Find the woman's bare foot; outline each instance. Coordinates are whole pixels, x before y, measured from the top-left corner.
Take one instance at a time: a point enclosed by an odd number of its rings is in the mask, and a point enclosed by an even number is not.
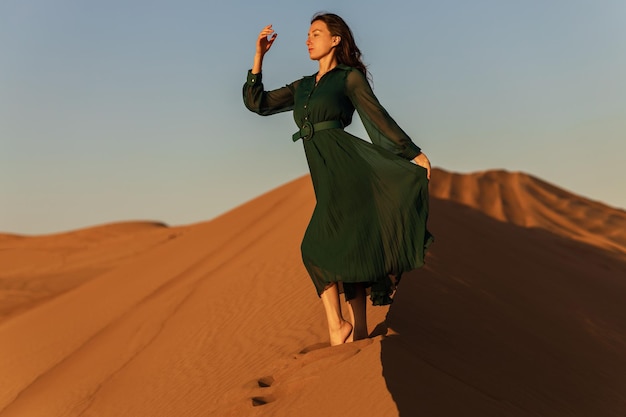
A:
[[[355,328],[353,324],[351,330],[351,331],[347,338],[345,339],[344,343],[351,343],[355,341]],[[347,322],[350,324],[352,323]]]
[[[349,322],[344,320],[341,325],[337,330],[330,330],[330,342],[331,346],[334,346],[346,343],[352,334],[353,326]]]
[[[367,332],[367,329],[363,329],[363,326],[360,326],[361,328],[353,326],[353,329],[349,336],[346,340],[345,343],[349,343],[367,338],[369,336]]]

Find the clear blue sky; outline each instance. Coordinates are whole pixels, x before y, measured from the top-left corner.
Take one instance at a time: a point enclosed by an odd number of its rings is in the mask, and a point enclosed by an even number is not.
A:
[[[622,0],[535,0],[341,1],[297,2],[284,0],[211,2],[196,0],[3,0],[0,7],[0,231],[29,234],[49,233],[122,220],[158,220],[174,225],[205,221],[308,171],[301,144],[290,141],[295,127],[289,113],[263,118],[247,111],[241,101],[241,87],[252,61],[256,36],[264,25],[272,23],[279,36],[264,64],[265,88],[276,88],[317,70],[316,62],[310,61],[304,44],[311,16],[320,9],[341,14],[351,26],[374,79],[374,91],[386,108],[437,166],[460,173],[498,168],[528,172],[572,191],[613,206],[626,207],[626,2]],[[351,131],[363,134],[357,125]]]

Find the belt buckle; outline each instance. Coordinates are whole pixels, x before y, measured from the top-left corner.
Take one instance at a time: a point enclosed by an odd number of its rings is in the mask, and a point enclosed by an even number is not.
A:
[[[313,124],[309,121],[305,121],[301,128],[300,132],[301,132],[302,136],[301,136],[303,140],[309,140],[313,137],[314,131]]]

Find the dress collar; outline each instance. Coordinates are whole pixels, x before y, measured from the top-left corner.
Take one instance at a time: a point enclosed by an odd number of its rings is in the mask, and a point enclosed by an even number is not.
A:
[[[353,69],[354,68],[344,64],[338,64],[325,74],[325,75],[338,69],[340,70],[349,71]],[[309,76],[306,76],[306,78],[315,78],[315,77],[317,73],[314,74]]]

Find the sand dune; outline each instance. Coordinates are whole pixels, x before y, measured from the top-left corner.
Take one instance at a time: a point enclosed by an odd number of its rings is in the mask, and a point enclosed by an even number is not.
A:
[[[489,171],[467,175],[436,170],[433,175],[431,195],[436,198],[457,202],[474,208],[496,219],[521,226],[542,228],[562,236],[591,244],[608,250],[626,253],[626,212],[579,196],[534,177],[520,172]]]
[[[0,235],[0,289],[0,323],[10,315],[32,307],[38,303],[52,298],[132,259],[139,253],[176,236],[183,228],[167,228],[163,223],[145,222],[124,222],[115,224],[105,225],[59,234],[32,237],[12,235]]]
[[[626,217],[623,212],[565,191],[525,174],[496,171],[462,175],[436,170],[432,180],[431,228],[437,240],[429,253],[426,267],[405,276],[392,308],[368,308],[371,338],[330,349],[321,305],[300,261],[299,244],[315,202],[308,176],[299,178],[211,221],[172,229],[161,224],[136,222],[100,226],[62,234],[36,237],[0,236],[0,416],[354,416],[626,416]]]

